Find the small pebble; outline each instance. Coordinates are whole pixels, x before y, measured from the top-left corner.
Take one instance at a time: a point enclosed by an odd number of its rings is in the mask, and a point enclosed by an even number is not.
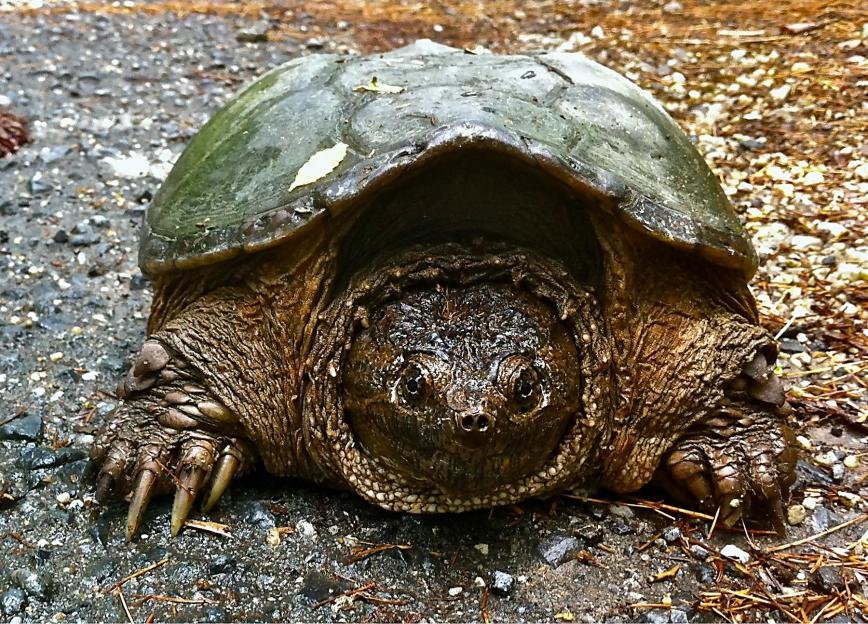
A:
[[[774,100],[781,101],[785,100],[789,96],[791,89],[790,85],[785,84],[779,87],[770,90],[769,93]]]
[[[296,525],[296,530],[302,535],[310,539],[317,539],[317,532],[313,524],[305,520],[300,520]]]
[[[838,459],[833,450],[828,452],[824,453],[814,456],[816,463],[822,466],[829,467],[837,463]]]
[[[631,508],[625,505],[611,504],[608,508],[609,512],[611,515],[625,519],[630,519],[634,518],[635,514]]]
[[[690,548],[691,553],[700,560],[704,560],[708,558],[710,554],[709,551],[700,545],[696,544],[692,544]]]
[[[560,535],[554,535],[539,545],[539,552],[545,562],[555,568],[561,565],[574,556],[581,546],[579,542],[575,537]]]
[[[794,504],[787,508],[787,520],[789,524],[794,526],[799,525],[804,521],[807,516],[806,508],[800,504]]]
[[[855,455],[847,455],[843,460],[843,465],[849,469],[854,469],[860,466],[860,462],[859,457]]]
[[[811,248],[820,248],[823,244],[823,240],[815,236],[799,235],[795,235],[790,240],[790,247],[797,250],[803,250]]]
[[[491,589],[496,593],[503,595],[509,594],[513,589],[515,581],[513,576],[505,572],[495,570],[491,584]]]
[[[822,173],[818,171],[810,171],[803,177],[802,182],[805,185],[814,185],[819,184],[825,181],[824,177]]]
[[[813,531],[816,532],[825,531],[831,524],[830,512],[825,506],[819,506],[814,511],[811,518],[811,523]]]
[[[671,544],[679,540],[680,540],[682,534],[678,527],[669,527],[664,530],[662,537],[667,543]]]
[[[733,544],[728,544],[721,549],[720,554],[724,557],[745,564],[750,561],[750,554]]]
[[[33,571],[25,569],[19,569],[12,572],[11,577],[13,582],[30,596],[43,600],[48,598],[49,592],[48,587],[45,581],[40,575]]]
[[[802,449],[806,450],[810,450],[814,447],[810,439],[804,436],[798,435],[796,437],[796,441]]]
[[[25,592],[20,588],[11,588],[4,592],[0,598],[0,612],[7,616],[12,616],[21,612],[26,604],[27,600]]]
[[[453,587],[448,589],[448,594],[453,597],[460,595],[463,591],[463,587],[457,586],[459,587]]]

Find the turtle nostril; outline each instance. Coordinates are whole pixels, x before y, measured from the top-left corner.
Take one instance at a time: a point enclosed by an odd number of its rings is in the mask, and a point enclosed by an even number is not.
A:
[[[482,433],[490,430],[494,422],[494,418],[487,414],[474,413],[466,414],[458,415],[456,419],[458,425],[464,432],[471,433]]]

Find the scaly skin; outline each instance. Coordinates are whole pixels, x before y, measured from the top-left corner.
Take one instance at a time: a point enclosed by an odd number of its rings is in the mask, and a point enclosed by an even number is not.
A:
[[[197,496],[207,490],[206,508],[212,507],[233,477],[261,462],[272,474],[291,475],[351,490],[387,509],[414,512],[464,511],[549,494],[590,481],[619,492],[634,491],[654,479],[679,497],[706,507],[723,506],[721,520],[732,524],[747,510],[760,515],[770,510],[775,524],[793,474],[794,452],[779,410],[784,395],[769,368],[776,352],[772,340],[757,324],[752,299],[740,277],[717,269],[704,270],[691,256],[601,221],[595,222],[604,258],[604,275],[577,279],[558,262],[528,250],[489,241],[418,246],[382,254],[337,286],[340,231],[322,228],[302,243],[253,257],[209,290],[207,270],[188,282],[167,280],[159,286],[150,335],[121,388],[125,400],[98,435],[91,457],[100,467],[98,494],[103,501],[131,496],[127,535],[136,533],[151,495],[176,489],[171,531],[178,533]],[[445,328],[429,314],[432,300],[448,307],[454,323],[480,323],[479,306],[504,306],[511,297],[515,310],[472,339],[478,351],[476,365],[454,366],[462,347],[450,342],[440,356],[451,362],[433,380],[441,392],[417,408],[397,400],[389,369],[410,345],[402,338],[377,336],[370,327],[415,306],[400,334],[426,337]],[[482,444],[498,453],[544,422],[557,422],[558,439],[542,435],[533,448],[515,452],[518,471],[499,483],[488,466],[473,465],[473,453],[462,453],[443,427],[454,424],[450,411],[493,416],[498,423]],[[536,389],[561,393],[542,413],[514,406],[508,387],[481,374],[505,350],[532,351],[533,366],[573,367]],[[452,458],[451,473],[410,468],[414,449],[433,450]],[[568,342],[549,341],[559,352],[540,355],[542,342],[528,336],[558,326]],[[411,416],[425,426],[402,428],[399,444],[383,433]],[[504,346],[494,338],[510,330],[517,342]],[[535,415],[522,425],[521,409]],[[557,385],[577,383],[572,392]]]

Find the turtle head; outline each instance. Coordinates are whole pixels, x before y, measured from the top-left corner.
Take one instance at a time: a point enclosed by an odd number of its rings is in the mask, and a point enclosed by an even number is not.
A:
[[[369,322],[355,337],[344,372],[343,394],[346,417],[362,450],[408,479],[439,488],[450,495],[485,493],[526,476],[552,458],[579,408],[579,366],[576,345],[552,305],[508,284],[495,282],[456,287],[438,285],[407,291],[369,312]]]

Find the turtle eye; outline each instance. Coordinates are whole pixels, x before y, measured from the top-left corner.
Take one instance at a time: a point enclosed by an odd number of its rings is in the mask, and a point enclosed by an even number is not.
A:
[[[509,358],[502,364],[500,375],[502,387],[507,395],[522,413],[528,411],[537,405],[540,396],[539,375],[532,365],[522,357],[515,356]]]
[[[536,373],[531,367],[522,367],[516,372],[512,386],[513,401],[525,412],[537,403],[538,388],[537,387],[538,381]]]
[[[515,398],[517,401],[522,403],[527,402],[532,398],[535,391],[534,384],[529,380],[525,378],[521,378],[516,381],[514,391]]]
[[[427,389],[428,384],[427,379],[427,372],[423,367],[416,363],[411,363],[405,369],[399,383],[402,394],[408,402],[415,403],[422,399]]]

